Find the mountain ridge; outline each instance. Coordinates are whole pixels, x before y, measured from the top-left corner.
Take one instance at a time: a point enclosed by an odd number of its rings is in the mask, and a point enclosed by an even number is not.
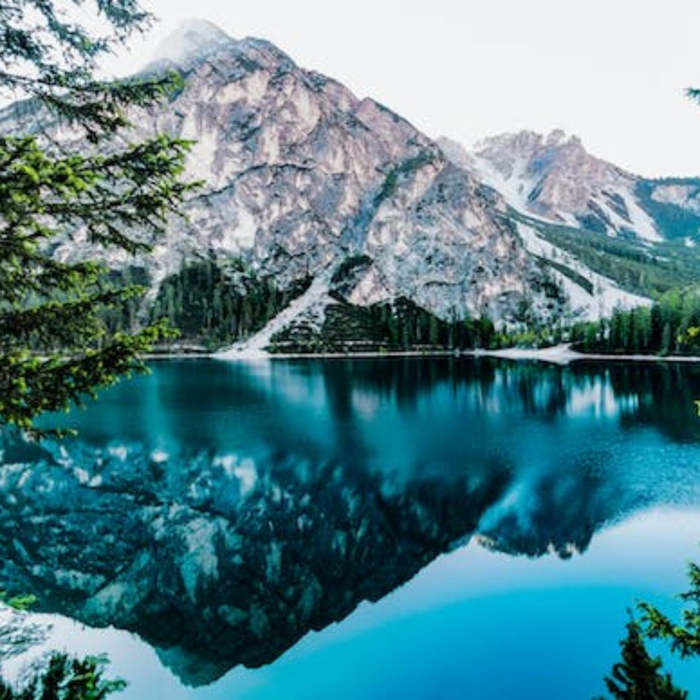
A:
[[[512,207],[533,215],[574,226],[579,226],[610,235],[620,235],[655,242],[674,236],[657,221],[653,210],[654,206],[641,193],[646,187],[651,202],[674,205],[696,213],[700,211],[700,177],[656,178],[644,177],[589,153],[578,135],[567,135],[562,129],[556,129],[547,134],[527,130],[499,134],[481,139],[469,150],[457,142],[444,137],[437,140],[449,158],[501,192]],[[700,218],[692,228],[691,239],[699,239]]]
[[[479,192],[479,183],[447,161],[437,146],[402,117],[370,98],[359,99],[336,80],[298,67],[288,56],[265,40],[248,39],[219,42],[213,49],[193,39],[185,56],[176,51],[187,72],[186,87],[173,103],[171,114],[152,109],[138,124],[155,119],[154,126],[196,141],[188,166],[188,174],[208,180],[207,188],[188,209],[197,229],[208,228],[213,250],[241,256],[258,269],[264,268],[284,285],[311,269],[315,273],[341,264],[346,257],[366,253],[374,262],[352,298],[363,305],[403,296],[444,317],[451,313],[478,315],[488,308],[494,317],[507,317],[513,304],[501,295],[526,295],[541,272],[520,247],[516,236],[491,212],[504,204]],[[213,207],[231,207],[225,225]],[[271,200],[258,207],[254,199],[269,195]],[[283,264],[276,260],[273,251],[282,252]],[[424,259],[437,260],[425,270]],[[182,235],[169,249],[182,245]],[[175,272],[176,264],[168,266],[165,273]],[[496,272],[491,264],[494,259],[500,263]],[[189,24],[178,35],[190,33]],[[141,129],[143,137],[154,129]]]
[[[588,156],[579,140],[566,140],[559,131],[547,138],[531,133],[485,140],[473,154],[443,140],[435,142],[404,118],[370,98],[360,99],[335,79],[299,67],[286,53],[262,38],[235,39],[206,21],[185,22],[158,50],[144,72],[174,68],[184,77],[184,87],[161,106],[131,110],[132,131],[124,137],[143,140],[163,131],[195,142],[186,167],[186,177],[205,181],[205,186],[186,206],[187,221],[173,221],[165,237],[154,241],[153,252],[133,259],[108,251],[107,262],[119,275],[133,270],[151,286],[143,306],[128,316],[146,321],[156,300],[165,314],[173,301],[163,297],[166,282],[200,261],[213,261],[226,274],[231,262],[281,292],[315,282],[313,298],[305,297],[302,318],[291,318],[281,330],[288,336],[298,326],[317,348],[328,326],[326,311],[339,302],[359,310],[408,303],[412,320],[424,312],[449,322],[488,317],[505,328],[571,323],[610,314],[615,307],[649,303],[650,292],[640,282],[664,256],[648,253],[666,240],[656,222],[685,196],[688,202],[680,207],[692,229],[696,194],[682,183],[646,192],[643,204],[661,213],[653,221],[631,189],[646,186],[605,161]],[[16,108],[2,110],[0,120],[8,131],[40,133],[47,129],[54,139],[80,147],[80,134]],[[600,233],[627,245],[613,266],[601,264],[601,258],[561,244],[562,236],[578,237],[589,246],[601,246]],[[95,251],[80,231],[70,231],[54,253],[61,260],[94,257]],[[204,299],[202,325],[224,317],[221,299]],[[254,325],[236,318],[224,345],[244,340]],[[618,261],[649,257],[635,266],[634,277],[618,274]],[[352,271],[347,278],[332,284],[339,270]],[[366,262],[354,268],[347,263],[357,258]],[[229,288],[237,285],[235,271]]]

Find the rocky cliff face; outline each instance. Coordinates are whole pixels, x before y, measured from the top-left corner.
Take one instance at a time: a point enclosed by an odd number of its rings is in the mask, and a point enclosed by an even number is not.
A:
[[[540,292],[547,273],[529,256],[515,231],[502,218],[507,206],[499,196],[485,190],[477,179],[448,160],[438,146],[404,119],[370,98],[360,99],[333,79],[297,66],[291,58],[267,41],[250,38],[235,40],[204,21],[187,24],[162,45],[148,71],[175,68],[187,79],[183,90],[160,108],[132,114],[138,138],[164,131],[197,141],[188,160],[187,174],[207,184],[187,208],[191,223],[174,222],[166,238],[159,240],[152,255],[135,262],[150,271],[154,288],[185,262],[210,251],[220,259],[238,257],[283,287],[306,276],[327,278],[349,257],[364,255],[371,261],[346,297],[361,306],[402,297],[444,318],[488,313],[494,319],[510,319],[522,298],[528,297],[543,320],[561,312]],[[78,230],[55,254],[63,258],[89,254]],[[18,122],[11,108],[0,116],[6,128]],[[313,304],[320,319],[326,300],[322,294]],[[135,263],[120,256],[111,262],[116,266]],[[61,139],[74,138],[55,127]]]
[[[485,139],[470,153],[447,139],[432,141],[397,114],[369,98],[360,99],[335,80],[300,67],[278,47],[258,38],[233,39],[210,23],[196,20],[183,26],[160,46],[145,72],[175,69],[185,77],[185,87],[159,108],[131,113],[135,128],[129,138],[147,137],[163,131],[196,141],[188,161],[187,176],[205,181],[204,188],[186,207],[190,222],[174,221],[151,255],[136,259],[113,253],[108,260],[113,268],[142,268],[149,276],[152,291],[145,304],[153,303],[164,280],[201,257],[216,259],[225,267],[233,258],[283,291],[304,280],[311,291],[252,344],[258,351],[274,336],[300,327],[313,336],[321,333],[329,306],[338,301],[337,273],[353,260],[365,261],[343,285],[342,301],[362,307],[405,300],[447,321],[486,315],[497,322],[518,323],[526,306],[530,320],[563,322],[609,314],[616,305],[637,306],[652,294],[642,283],[649,276],[641,270],[613,276],[618,264],[604,265],[594,256],[585,261],[575,245],[554,247],[514,214],[522,214],[590,236],[603,233],[644,246],[674,238],[695,246],[700,226],[700,180],[645,181],[587,153],[579,140],[556,131],[546,137],[528,132]],[[80,136],[19,104],[0,111],[0,123],[5,130],[49,130],[56,139],[75,144]],[[54,253],[62,260],[94,255],[81,231],[73,231]],[[623,252],[627,260],[647,256],[644,248]],[[673,257],[662,250],[651,264]]]
[[[445,153],[456,163],[499,191],[513,208],[551,221],[610,235],[656,242],[666,239],[687,236],[696,241],[700,235],[700,180],[693,178],[675,178],[664,180],[650,180],[635,175],[588,153],[577,136],[568,136],[560,129],[545,135],[527,131],[490,137],[479,142],[469,152],[457,143],[445,138],[438,140]],[[674,227],[666,219],[669,215],[677,220]]]
[[[700,178],[668,178],[656,180],[639,177],[588,153],[579,138],[555,129],[549,136],[526,131],[483,139],[470,152],[458,143],[446,138],[437,139],[442,149],[451,161],[498,192],[508,204],[509,213],[529,253],[548,265],[565,292],[575,317],[593,318],[610,315],[616,308],[641,306],[672,288],[696,283],[700,278],[700,258],[697,245],[700,239]]]
[[[306,274],[327,275],[348,257],[365,254],[373,262],[348,296],[354,303],[368,304],[404,296],[445,318],[450,312],[474,315],[487,310],[496,317],[507,317],[518,298],[529,294],[541,273],[528,257],[516,235],[498,217],[505,210],[502,200],[484,194],[477,180],[449,162],[435,144],[400,117],[371,99],[359,99],[336,81],[299,67],[275,46],[258,39],[231,40],[219,35],[201,51],[198,38],[206,29],[199,24],[183,30],[191,50],[183,53],[182,42],[175,41],[175,54],[161,57],[157,67],[173,65],[186,73],[186,87],[170,106],[149,114],[146,133],[163,129],[197,141],[189,161],[189,174],[207,180],[206,191],[190,206],[191,227],[174,230],[159,250],[164,265],[178,265],[173,254],[179,250],[182,258],[207,247],[222,255],[236,255],[277,278],[284,285]]]

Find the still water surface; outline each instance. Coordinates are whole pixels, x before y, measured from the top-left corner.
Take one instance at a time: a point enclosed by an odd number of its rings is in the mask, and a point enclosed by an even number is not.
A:
[[[78,438],[36,447],[4,434],[0,476],[0,579],[13,590],[34,590],[41,601],[34,622],[37,643],[4,665],[9,673],[40,651],[58,645],[77,653],[109,652],[114,672],[130,682],[126,698],[421,698],[589,698],[604,691],[602,678],[615,660],[630,605],[643,598],[677,611],[672,594],[683,590],[685,562],[700,555],[700,420],[693,400],[700,397],[700,367],[587,362],[566,368],[480,359],[390,359],[227,363],[200,360],[154,363],[152,374],[111,389],[86,411],[59,420],[80,430]],[[669,661],[680,684],[700,691],[700,664]]]

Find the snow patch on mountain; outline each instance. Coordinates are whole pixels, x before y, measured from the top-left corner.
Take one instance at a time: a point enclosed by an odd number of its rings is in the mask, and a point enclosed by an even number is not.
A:
[[[189,59],[194,55],[204,56],[215,51],[221,47],[234,41],[231,37],[214,24],[206,20],[200,19],[188,19],[179,25],[176,30],[172,33],[157,46],[152,58],[153,63],[165,61],[176,63],[181,63]]]
[[[635,191],[640,178],[588,153],[577,136],[568,136],[561,130],[555,130],[546,136],[530,131],[495,136],[480,140],[470,152],[448,139],[440,139],[439,143],[449,158],[503,195],[513,208],[548,221],[581,228],[587,228],[613,236],[635,237],[650,242],[657,242],[663,239],[651,216],[640,205]],[[687,207],[690,193],[682,188],[659,193],[660,201],[673,201]]]
[[[642,306],[650,306],[652,302],[647,298],[622,290],[611,280],[594,272],[568,252],[541,238],[532,226],[518,222],[518,231],[528,250],[534,255],[564,265],[590,282],[593,287],[592,293],[558,270],[552,268],[551,273],[559,282],[568,296],[573,316],[581,320],[594,320],[611,315],[615,309],[631,309]]]
[[[333,301],[328,295],[330,284],[330,275],[326,272],[317,276],[305,293],[296,298],[261,330],[249,338],[215,354],[216,358],[225,360],[250,359],[260,359],[268,356],[266,349],[270,344],[274,335],[284,330],[294,322],[302,319],[314,321],[319,328],[323,321],[323,309]]]

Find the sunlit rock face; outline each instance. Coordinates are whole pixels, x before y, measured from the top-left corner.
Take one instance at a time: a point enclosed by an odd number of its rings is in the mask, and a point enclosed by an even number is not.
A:
[[[557,129],[545,135],[530,131],[502,134],[480,140],[469,152],[458,143],[446,138],[438,138],[438,143],[451,160],[497,190],[517,210],[551,221],[611,235],[654,242],[681,237],[689,233],[697,238],[700,207],[700,180],[696,178],[670,178],[666,180],[652,180],[641,177],[588,153],[580,138]]]
[[[175,220],[151,256],[136,262],[150,271],[154,286],[190,259],[212,250],[217,257],[239,257],[286,288],[293,280],[330,273],[349,256],[368,255],[372,262],[352,299],[363,306],[403,296],[446,319],[488,313],[493,319],[510,319],[524,297],[532,298],[534,313],[545,319],[559,312],[559,304],[541,292],[545,274],[527,254],[514,229],[501,219],[506,207],[499,196],[485,191],[473,176],[452,164],[435,144],[403,118],[369,98],[360,99],[335,80],[297,66],[289,56],[267,41],[250,38],[234,40],[209,23],[198,21],[184,25],[158,49],[157,57],[145,72],[175,68],[186,78],[184,89],[159,108],[130,114],[136,127],[130,138],[165,132],[196,141],[188,160],[187,175],[206,184],[188,208],[189,223]],[[61,258],[85,255],[89,250],[79,232],[55,253]],[[9,126],[18,124],[8,109],[0,117]],[[135,262],[115,254],[111,262],[116,266]],[[56,126],[59,137],[69,140],[77,137]],[[19,118],[25,129],[29,116]]]
[[[184,55],[178,46],[174,65],[186,71],[187,86],[167,109],[151,113],[147,132],[163,130],[196,140],[187,172],[207,181],[206,192],[190,207],[191,226],[173,232],[165,245],[168,257],[183,244],[187,250],[211,247],[220,254],[239,254],[256,267],[277,275],[283,285],[306,274],[332,269],[350,255],[366,254],[373,262],[358,300],[367,304],[403,296],[444,317],[455,311],[461,315],[489,310],[494,316],[508,315],[519,298],[531,292],[541,272],[528,259],[516,235],[497,218],[504,206],[498,198],[485,196],[474,178],[452,165],[434,143],[393,112],[370,99],[359,99],[337,81],[299,67],[274,45],[258,39],[224,40]],[[197,33],[203,29],[194,25],[188,38]],[[158,65],[169,65],[166,57]]]

